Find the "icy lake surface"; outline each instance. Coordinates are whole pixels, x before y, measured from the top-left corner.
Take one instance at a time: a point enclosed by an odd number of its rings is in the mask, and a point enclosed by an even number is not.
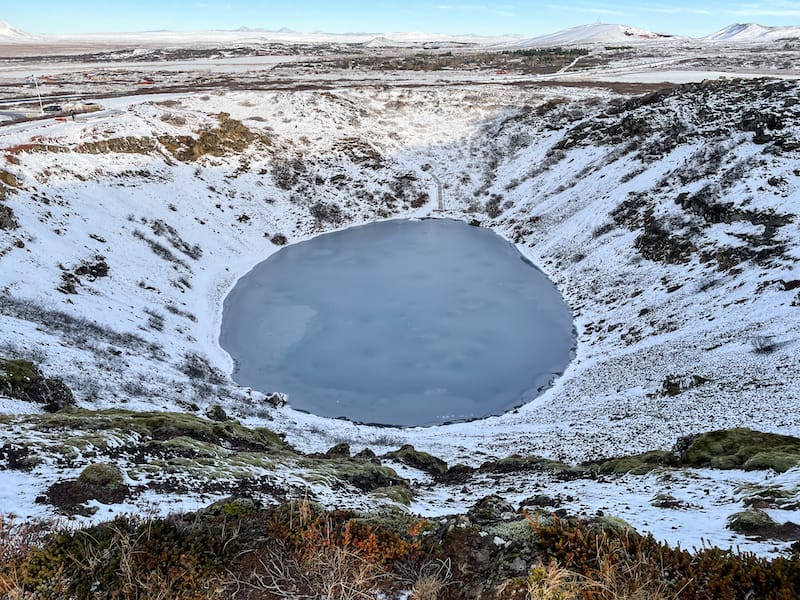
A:
[[[540,270],[525,260],[515,247],[491,231],[450,220],[432,219],[420,221],[395,220],[370,224],[323,235],[281,249],[240,279],[224,302],[220,342],[236,363],[234,378],[239,383],[267,393],[277,391],[288,393],[290,406],[326,417],[344,417],[359,422],[406,426],[436,424],[500,414],[531,399],[569,364],[574,343],[572,316],[556,287]]]

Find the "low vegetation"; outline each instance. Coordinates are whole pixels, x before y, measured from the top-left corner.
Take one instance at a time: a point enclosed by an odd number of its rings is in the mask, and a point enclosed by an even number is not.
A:
[[[489,52],[420,52],[405,56],[365,55],[333,59],[326,64],[335,69],[353,69],[415,71],[460,70],[470,70],[493,69],[504,72],[525,73],[552,73],[568,65],[575,59],[589,55],[590,51],[583,48],[566,48],[556,47]]]
[[[796,556],[769,560],[752,555],[716,549],[687,550],[674,548],[637,533],[612,519],[590,521],[558,518],[546,513],[512,515],[513,522],[475,524],[467,514],[430,521],[399,512],[361,513],[350,511],[326,511],[304,500],[264,508],[246,497],[221,501],[200,512],[150,519],[123,516],[102,524],[74,531],[50,530],[46,525],[0,523],[0,594],[7,598],[86,598],[107,599],[162,598],[204,600],[215,598],[251,599],[320,598],[396,598],[402,591],[419,600],[476,598],[548,600],[564,599],[631,600],[750,598],[789,600],[800,594],[800,559]],[[498,542],[497,531],[517,532]]]

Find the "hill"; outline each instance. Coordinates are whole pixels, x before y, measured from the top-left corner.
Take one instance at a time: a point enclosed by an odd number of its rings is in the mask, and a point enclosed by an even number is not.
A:
[[[787,40],[800,40],[800,26],[768,27],[753,23],[746,24],[733,24],[717,32],[701,38],[706,41],[717,42],[723,41],[728,42],[751,43],[777,42]]]
[[[515,47],[534,47],[563,46],[587,44],[601,44],[640,43],[655,42],[675,39],[674,36],[663,34],[625,25],[594,23],[570,28],[554,33],[522,40],[515,43]]]

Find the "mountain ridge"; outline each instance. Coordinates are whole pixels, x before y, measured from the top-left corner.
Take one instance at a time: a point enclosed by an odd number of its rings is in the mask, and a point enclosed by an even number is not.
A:
[[[800,39],[800,26],[765,26],[754,23],[735,23],[700,39],[707,41],[766,42],[771,42],[783,40],[790,38],[796,38]]]
[[[581,25],[538,36],[511,34],[488,36],[468,34],[443,34],[422,32],[304,33],[284,27],[277,30],[244,26],[234,30],[206,30],[189,32],[159,31],[110,33],[106,32],[58,34],[33,34],[16,28],[0,19],[0,44],[29,43],[33,41],[45,44],[62,42],[95,41],[126,43],[160,43],[185,44],[213,42],[263,43],[269,42],[303,44],[328,43],[359,44],[376,47],[406,47],[431,43],[469,44],[478,46],[535,47],[566,45],[615,43],[653,43],[688,40],[710,42],[770,43],[800,37],[800,26],[765,26],[754,23],[734,23],[716,32],[697,38],[653,31],[625,24],[594,23]]]

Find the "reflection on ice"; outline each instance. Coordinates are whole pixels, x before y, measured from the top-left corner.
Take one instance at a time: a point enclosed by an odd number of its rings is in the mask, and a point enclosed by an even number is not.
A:
[[[391,425],[427,425],[499,414],[530,399],[568,364],[574,342],[571,315],[559,293],[542,272],[521,259],[517,249],[492,232],[449,220],[386,221],[328,234],[281,249],[242,278],[225,301],[220,343],[237,362],[236,381],[259,390],[287,392],[291,406],[320,415]]]

